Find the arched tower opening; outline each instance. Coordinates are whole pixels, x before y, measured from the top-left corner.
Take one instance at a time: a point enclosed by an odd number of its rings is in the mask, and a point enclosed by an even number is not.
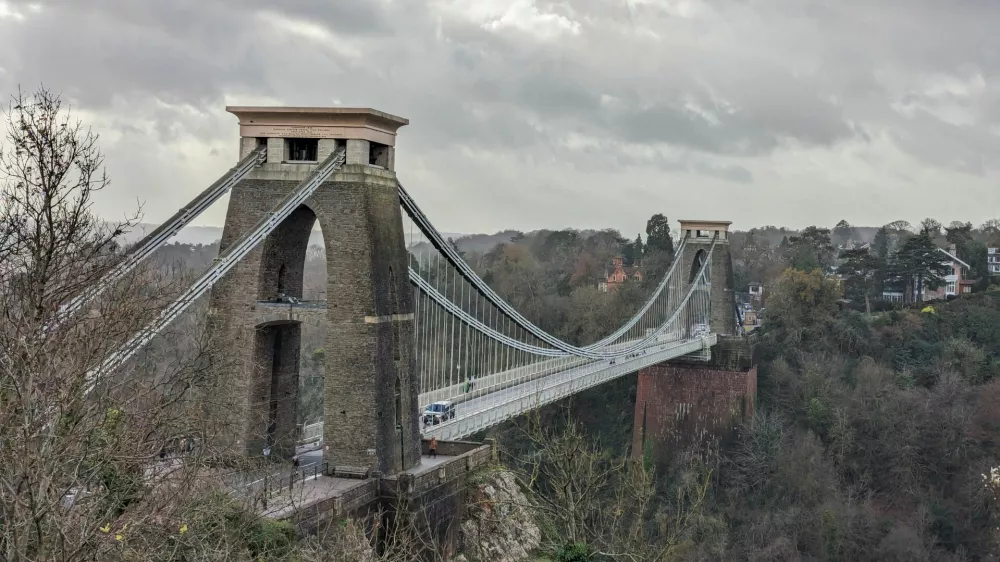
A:
[[[217,416],[229,427],[219,439],[221,445],[256,455],[267,441],[291,448],[295,415],[300,415],[300,424],[309,424],[307,388],[311,379],[322,384],[322,403],[322,433],[329,470],[393,474],[420,463],[419,388],[413,353],[413,300],[406,273],[407,260],[393,159],[396,131],[409,121],[383,112],[354,108],[303,108],[227,107],[240,121],[240,154],[246,156],[265,139],[266,160],[232,188],[220,250],[228,249],[277,208],[316,171],[317,161],[326,165],[343,152],[342,168],[328,176],[299,207],[213,287],[210,302],[213,335],[230,343],[220,358],[235,366],[221,374],[215,388],[225,389],[228,407]],[[313,325],[326,328],[322,346],[310,346]],[[298,411],[288,408],[293,379],[298,383]],[[312,365],[324,367],[321,377],[307,374]],[[318,220],[323,225],[321,236],[313,225]],[[397,301],[395,314],[390,314],[390,301]]]
[[[321,298],[326,284],[326,260],[315,214],[309,207],[302,205],[263,241],[257,279],[257,301],[261,310],[273,310],[277,320],[271,319],[255,327],[254,374],[250,435],[258,442],[251,445],[251,451],[258,448],[276,457],[291,457],[307,426],[321,421],[323,409],[323,382],[325,366],[325,312]]]
[[[311,234],[316,223],[316,216],[310,208],[303,205],[298,208],[264,239],[258,279],[257,301],[272,301],[293,299],[303,300],[303,277],[307,251],[309,247]]]
[[[695,282],[698,275],[707,257],[707,252],[702,249],[698,249],[692,261],[691,269],[688,280],[688,284]]]

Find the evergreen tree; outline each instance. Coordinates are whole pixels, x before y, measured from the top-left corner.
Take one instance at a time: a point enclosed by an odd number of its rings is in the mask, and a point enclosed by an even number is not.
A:
[[[845,220],[842,220],[837,223],[832,232],[832,241],[837,244],[844,244],[849,241],[857,239],[857,230]]]
[[[941,286],[944,282],[943,278],[950,270],[949,265],[945,263],[946,257],[933,242],[931,232],[923,229],[920,234],[913,235],[906,239],[894,255],[890,263],[889,271],[892,279],[899,281],[912,290],[912,302],[922,302],[922,294],[925,287],[933,290]]]
[[[864,299],[866,308],[866,313],[871,314],[870,299],[879,285],[880,275],[884,262],[874,255],[867,249],[846,250],[840,254],[841,263],[837,272],[846,277],[845,288],[845,293],[848,298],[857,300]]]
[[[833,265],[835,250],[830,238],[830,230],[810,226],[803,230],[799,236],[789,238],[790,249],[789,258],[790,265],[795,269],[808,272],[818,268],[825,273]]]
[[[956,246],[957,257],[969,262],[969,244],[973,241],[972,232],[972,223],[968,222],[964,223],[960,221],[953,221],[949,226],[945,228],[946,240],[950,243]]]
[[[647,221],[646,230],[647,235],[645,247],[647,251],[654,252],[663,252],[672,257],[674,250],[673,241],[670,232],[670,227],[668,218],[659,213],[654,215]]]
[[[872,245],[872,249],[875,256],[884,261],[889,259],[890,253],[890,235],[886,225],[877,230]]]

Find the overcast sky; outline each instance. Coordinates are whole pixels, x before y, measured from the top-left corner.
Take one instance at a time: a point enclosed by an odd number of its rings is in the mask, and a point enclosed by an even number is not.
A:
[[[655,211],[671,217],[733,220],[737,226],[833,224],[843,217],[854,224],[878,225],[898,218],[983,221],[1000,215],[1000,187],[997,183],[1000,125],[1000,3],[996,0],[117,0],[57,0],[33,3],[0,0],[0,93],[43,83],[71,100],[79,116],[100,133],[114,187],[97,202],[100,214],[115,219],[142,202],[146,223],[162,221],[237,162],[237,119],[223,110],[227,104],[369,106],[411,119],[397,137],[397,174],[441,231],[490,232],[505,228],[614,227],[633,237]],[[221,225],[226,205],[218,204],[196,224]]]

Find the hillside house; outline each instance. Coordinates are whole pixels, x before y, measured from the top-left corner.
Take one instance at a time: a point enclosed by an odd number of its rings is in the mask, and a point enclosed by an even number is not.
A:
[[[924,300],[939,300],[964,294],[971,293],[974,280],[968,279],[969,271],[972,266],[958,258],[955,245],[951,245],[948,250],[938,248],[940,252],[946,256],[944,263],[950,267],[950,273],[944,276],[944,284],[936,290],[924,289]]]
[[[626,266],[622,257],[614,257],[611,266],[605,271],[605,279],[599,282],[598,289],[602,292],[616,291],[618,287],[629,280],[637,281],[641,281],[643,278],[641,267],[641,263],[637,262],[630,266]]]
[[[951,245],[947,250],[938,247],[938,251],[944,255],[942,263],[949,267],[949,273],[943,276],[943,285],[935,290],[925,286],[923,290],[922,301],[942,300],[964,294],[971,293],[976,280],[968,278],[970,265],[957,257],[955,246]],[[883,292],[882,299],[889,302],[904,302],[906,295],[911,295],[915,289],[916,280],[911,280],[901,286],[887,286]]]
[[[1000,276],[1000,248],[992,247],[987,247],[987,265],[990,276]]]

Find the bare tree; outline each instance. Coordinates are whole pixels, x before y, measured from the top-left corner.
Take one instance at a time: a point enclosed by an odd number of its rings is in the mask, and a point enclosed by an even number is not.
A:
[[[505,456],[521,487],[527,492],[529,501],[543,531],[542,548],[551,552],[576,545],[585,545],[592,552],[612,559],[632,561],[660,560],[676,549],[685,535],[691,531],[694,518],[702,511],[708,489],[710,472],[702,473],[680,486],[672,499],[658,496],[652,468],[637,460],[610,457],[594,440],[583,433],[567,414],[565,423],[543,423],[540,414],[536,409],[517,430],[517,440],[529,443],[528,452]]]
[[[6,141],[0,150],[0,560],[104,560],[143,526],[173,526],[172,515],[198,487],[192,485],[195,472],[178,463],[158,460],[178,435],[189,434],[198,422],[183,400],[185,390],[201,375],[197,361],[187,361],[203,352],[195,338],[184,353],[178,353],[179,338],[162,341],[148,354],[86,392],[92,368],[147,323],[176,289],[169,278],[142,268],[115,284],[80,313],[56,325],[60,307],[84,289],[100,282],[106,271],[122,257],[118,236],[135,224],[137,214],[110,225],[92,213],[93,195],[108,186],[97,136],[72,119],[57,95],[43,88],[30,95],[19,91],[5,111]],[[156,377],[144,376],[159,354],[173,358]]]

